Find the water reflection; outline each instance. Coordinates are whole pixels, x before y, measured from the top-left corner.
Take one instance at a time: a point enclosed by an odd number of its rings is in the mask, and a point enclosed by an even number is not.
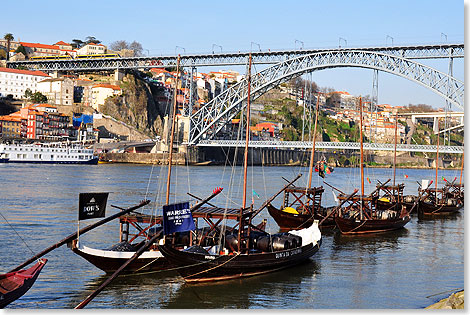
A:
[[[310,299],[312,292],[315,292],[314,280],[316,276],[320,271],[320,265],[314,260],[310,260],[305,263],[288,269],[259,276],[242,279],[202,284],[185,284],[181,286],[174,296],[168,301],[163,303],[162,308],[230,308],[239,309],[256,308],[301,308],[305,307],[305,300]]]

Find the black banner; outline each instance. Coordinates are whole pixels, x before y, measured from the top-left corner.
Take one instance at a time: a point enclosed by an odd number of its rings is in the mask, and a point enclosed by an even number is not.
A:
[[[98,218],[105,217],[105,213],[107,200],[109,193],[79,193],[79,220],[84,220],[94,218]]]

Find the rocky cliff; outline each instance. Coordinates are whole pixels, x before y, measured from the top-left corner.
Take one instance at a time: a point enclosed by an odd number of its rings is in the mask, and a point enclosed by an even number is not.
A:
[[[122,95],[108,97],[102,109],[103,113],[134,127],[140,132],[153,138],[158,135],[161,135],[163,131],[163,117],[165,114],[167,104],[161,104],[156,100],[164,93],[163,88],[147,82],[137,73],[128,73],[119,84],[122,90]]]

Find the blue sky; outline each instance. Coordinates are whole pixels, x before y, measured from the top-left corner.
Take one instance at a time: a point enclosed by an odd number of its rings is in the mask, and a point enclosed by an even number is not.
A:
[[[220,46],[224,52],[257,49],[251,42],[258,44],[262,50],[275,50],[299,48],[302,41],[305,48],[325,48],[337,47],[341,38],[341,44],[351,47],[390,45],[393,37],[393,44],[398,45],[449,43],[462,43],[464,39],[464,1],[450,0],[406,0],[384,1],[375,0],[297,1],[248,1],[244,0],[232,1],[123,1],[119,0],[109,1],[2,1],[1,36],[9,32],[22,41],[52,44],[60,40],[71,42],[74,38],[83,39],[88,36],[94,36],[107,45],[116,40],[138,41],[143,45],[145,55],[171,55],[177,53],[201,53],[212,52],[213,43]],[[403,105],[423,103],[442,108],[444,101],[429,90],[407,80],[381,72],[379,76],[379,102],[394,105]],[[321,87],[331,87],[337,90],[343,90],[355,95],[372,94],[372,71],[353,67],[333,70],[324,70],[313,73],[311,78]],[[454,60],[454,76],[464,81],[464,60]],[[421,61],[447,73],[448,61],[429,63]],[[220,51],[218,46],[213,50]]]

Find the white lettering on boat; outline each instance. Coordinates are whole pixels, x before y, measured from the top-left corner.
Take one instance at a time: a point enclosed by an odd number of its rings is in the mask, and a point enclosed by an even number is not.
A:
[[[294,255],[299,254],[303,251],[299,248],[286,252],[280,252],[275,254],[275,258],[277,259],[281,258],[285,258]]]

